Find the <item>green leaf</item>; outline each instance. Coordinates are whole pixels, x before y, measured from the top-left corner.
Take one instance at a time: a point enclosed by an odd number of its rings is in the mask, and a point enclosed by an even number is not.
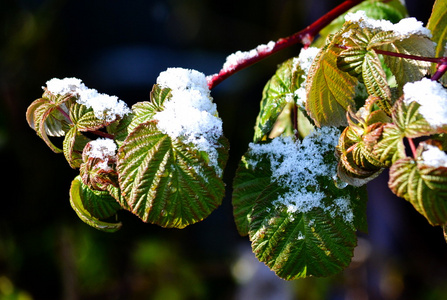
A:
[[[300,76],[305,73],[294,63],[294,59],[292,58],[280,65],[275,74],[267,83],[264,88],[262,99],[260,106],[260,112],[257,117],[255,128],[254,141],[257,142],[266,139],[273,128],[279,116],[293,97],[293,93],[300,85],[304,79]],[[291,118],[288,118],[288,123],[291,124]],[[285,124],[281,127],[286,127],[289,125]]]
[[[129,133],[133,131],[135,127],[141,124],[152,120],[153,116],[158,112],[160,112],[164,109],[163,104],[171,95],[171,89],[167,88],[163,88],[156,84],[155,84],[150,94],[150,101],[139,102],[132,106],[133,118],[127,129]]]
[[[386,102],[390,103],[391,99],[391,92],[387,81],[387,77],[381,63],[379,56],[373,51],[368,51],[365,56],[365,59],[362,66],[362,78],[369,95],[378,97]],[[383,109],[389,111],[390,105],[384,105]]]
[[[216,166],[210,166],[206,153],[196,150],[193,145],[187,144],[172,139],[158,130],[154,121],[150,121],[141,124],[134,129],[119,149],[118,154],[117,170],[119,174],[119,184],[123,195],[131,211],[144,221],[154,223],[164,227],[174,227],[181,228],[204,219],[220,204],[224,195],[224,183],[217,174]],[[217,147],[219,154],[220,168],[225,165],[227,153],[227,142],[222,136]]]
[[[73,181],[70,190],[70,202],[72,207],[83,222],[99,230],[109,232],[114,232],[120,229],[122,225],[121,222],[117,223],[111,223],[103,221],[93,215],[99,216],[101,218],[106,218],[114,215],[120,207],[118,203],[106,192],[93,191],[83,184],[79,175]]]
[[[420,105],[414,101],[407,106],[401,101],[397,101],[393,108],[392,119],[392,123],[386,124],[383,128],[382,136],[379,141],[374,147],[373,151],[375,156],[378,157],[381,162],[387,166],[389,166],[397,160],[406,157],[405,153],[404,138],[415,138],[430,135],[436,133],[436,130],[432,128],[418,111]]]
[[[417,81],[424,77],[430,69],[431,63],[429,62],[410,59],[387,55],[383,55],[384,61],[395,77],[398,86],[401,94],[404,85],[408,82],[412,82]],[[425,57],[432,57],[435,55],[434,50],[434,45],[432,41],[426,37],[417,35],[413,35],[408,38],[402,40],[398,38],[391,43],[384,44],[376,48],[378,49],[398,53],[398,54],[411,55]]]
[[[307,94],[306,109],[308,113],[312,118],[317,126],[346,126],[347,124],[345,116],[348,106],[356,107],[353,97],[355,93],[355,88],[357,84],[357,79],[348,74],[337,67],[337,57],[342,50],[331,44],[320,51],[314,60],[310,68],[307,80],[307,85],[306,90]],[[338,43],[339,37],[333,39],[333,43]]]
[[[416,162],[413,158],[407,157],[395,162],[390,169],[390,174],[389,187],[396,195],[405,199],[411,203],[417,211],[423,215],[432,225],[445,225],[447,221],[447,168],[443,167],[437,168],[425,165],[421,162]]]
[[[253,250],[260,261],[264,262],[281,277],[288,280],[308,276],[328,276],[338,272],[348,265],[356,242],[356,229],[366,230],[366,194],[364,190],[341,184],[333,178],[337,163],[335,158],[332,139],[336,138],[338,131],[334,129],[323,128],[313,132],[300,142],[287,137],[277,137],[269,143],[251,144],[250,148],[240,164],[234,187],[233,204],[235,208],[235,219],[242,235],[247,227]]]
[[[93,109],[87,107],[78,103],[74,103],[70,108],[70,117],[72,121],[74,126],[76,126],[79,131],[84,131],[84,132],[97,130],[105,126],[106,122],[102,120],[95,117]]]
[[[356,191],[352,186],[339,191],[333,184],[329,190],[321,206],[306,212],[291,212],[286,205],[277,204],[274,200],[284,196],[286,189],[277,184],[273,183],[265,188],[259,196],[251,214],[250,235],[253,251],[259,260],[267,264],[279,277],[288,280],[313,276],[320,277],[328,276],[338,273],[349,265],[356,242],[356,230],[352,223],[346,222],[340,209],[337,205],[337,196],[331,195],[330,191],[340,195],[340,191],[348,197],[351,197],[352,203],[361,202],[359,198],[355,200]],[[355,210],[355,216],[365,215],[366,211]],[[321,184],[331,184],[327,181]]]
[[[85,146],[90,140],[90,139],[81,134],[76,126],[74,126],[66,133],[63,143],[63,152],[66,159],[69,164],[71,168],[79,168],[82,162],[82,153]]]
[[[445,52],[445,47],[447,40],[447,0],[436,0],[433,6],[432,13],[429,19],[427,24],[427,28],[431,30],[433,36],[431,40],[436,43],[435,57],[440,57],[444,56]]]
[[[242,158],[239,164],[233,183],[233,193],[232,197],[233,213],[237,229],[240,235],[244,236],[249,234],[249,221],[252,209],[255,204],[257,199],[263,191],[266,186],[270,184],[272,174],[269,163],[266,158],[252,157],[248,151]]]

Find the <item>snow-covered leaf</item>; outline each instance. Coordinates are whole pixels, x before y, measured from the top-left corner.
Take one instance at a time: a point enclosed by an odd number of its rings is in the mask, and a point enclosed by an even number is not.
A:
[[[193,144],[187,144],[169,137],[158,129],[155,121],[149,121],[136,127],[120,148],[118,154],[117,170],[119,174],[119,184],[123,195],[131,211],[144,221],[154,223],[164,227],[174,227],[181,228],[201,220],[208,216],[214,209],[220,205],[224,194],[224,183],[216,171],[216,167],[209,165],[209,159],[207,154],[196,149]],[[217,146],[219,154],[219,162],[222,169],[225,164],[227,153],[227,144],[225,138],[221,137]]]

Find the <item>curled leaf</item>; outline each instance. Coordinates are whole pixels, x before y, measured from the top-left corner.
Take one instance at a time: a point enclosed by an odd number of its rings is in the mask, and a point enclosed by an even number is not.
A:
[[[80,219],[87,224],[99,230],[109,232],[114,232],[120,229],[122,225],[121,222],[117,223],[112,223],[103,221],[99,219],[104,219],[114,215],[120,208],[119,204],[107,192],[93,191],[83,184],[79,175],[73,181],[70,190],[70,202],[72,207],[75,211]]]

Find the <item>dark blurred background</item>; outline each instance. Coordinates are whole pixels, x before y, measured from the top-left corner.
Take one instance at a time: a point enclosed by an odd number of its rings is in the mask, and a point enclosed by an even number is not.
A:
[[[305,27],[342,1],[318,0],[233,0],[223,1],[187,0],[139,0],[129,1],[81,0],[75,1],[3,0],[1,12],[0,77],[0,161],[3,172],[0,217],[0,299],[38,300],[45,299],[302,299],[447,299],[447,247],[439,228],[433,228],[404,200],[395,198],[386,188],[386,173],[369,185],[370,198],[368,206],[369,234],[361,234],[352,265],[345,272],[329,278],[299,280],[288,282],[279,279],[253,256],[248,239],[238,236],[232,217],[231,198],[231,183],[237,163],[251,139],[263,86],[275,71],[276,65],[299,52],[300,46],[291,47],[235,75],[212,91],[224,124],[224,130],[231,143],[230,158],[225,177],[229,189],[223,205],[204,221],[181,230],[167,229],[144,223],[129,213],[120,213],[124,228],[113,234],[99,232],[83,223],[71,208],[68,195],[71,180],[77,175],[77,171],[70,169],[63,156],[54,154],[26,123],[25,112],[28,105],[42,94],[42,87],[50,78],[79,77],[88,86],[104,93],[116,95],[130,106],[136,102],[146,100],[158,74],[168,67],[194,68],[209,75],[218,72],[226,56],[238,50],[246,50],[291,34]],[[426,23],[434,1],[407,1],[409,14]]]

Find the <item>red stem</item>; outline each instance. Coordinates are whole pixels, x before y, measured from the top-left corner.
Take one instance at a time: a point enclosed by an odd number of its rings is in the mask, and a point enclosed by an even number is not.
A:
[[[446,59],[442,57],[441,58],[437,58],[418,56],[405,54],[382,50],[378,49],[374,49],[374,50],[377,54],[381,54],[389,56],[397,57],[414,60],[425,61],[434,63],[438,63],[438,64],[442,63],[446,61]]]
[[[212,75],[208,77],[208,86],[210,90],[212,89],[227,78],[239,71],[258,62],[283,49],[298,43],[302,43],[306,47],[308,47],[314,38],[322,29],[328,25],[335,19],[356,5],[364,1],[365,0],[346,0],[313,23],[304,29],[288,37],[277,40],[273,48],[263,51],[258,51],[257,55],[249,58],[235,65],[231,68],[226,69],[224,68],[217,74]]]
[[[412,152],[414,158],[418,157],[417,156],[417,152],[416,147],[412,138],[408,138],[407,136],[408,143],[409,141],[410,148]]]

